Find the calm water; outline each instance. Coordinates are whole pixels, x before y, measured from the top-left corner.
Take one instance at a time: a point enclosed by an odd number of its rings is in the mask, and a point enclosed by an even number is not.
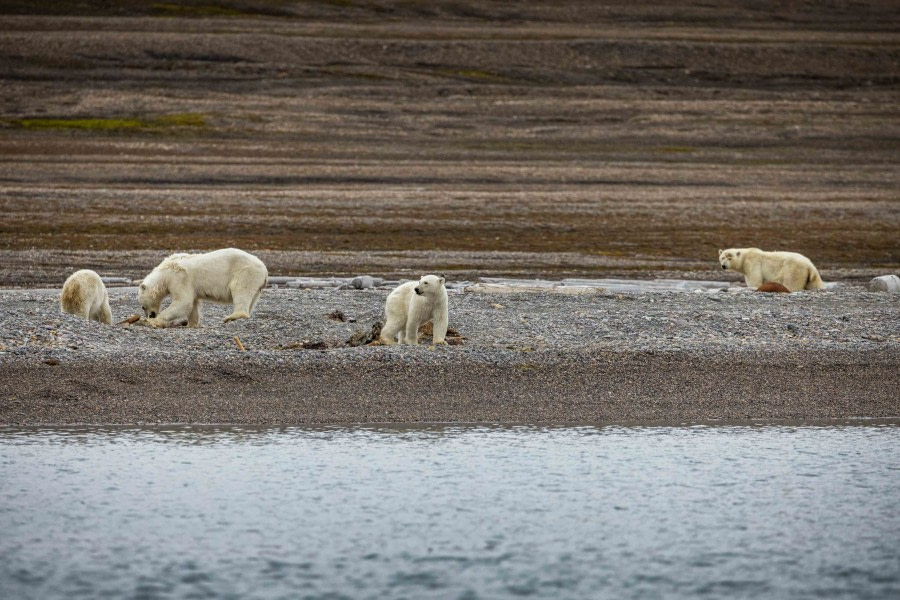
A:
[[[254,430],[238,428],[92,429],[0,429],[0,598],[617,598],[900,598],[900,427],[896,422],[865,425],[641,427],[440,427],[420,429],[345,428]]]

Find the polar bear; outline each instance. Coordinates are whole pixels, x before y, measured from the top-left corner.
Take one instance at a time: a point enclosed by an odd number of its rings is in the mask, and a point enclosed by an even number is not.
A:
[[[816,268],[808,258],[798,253],[777,251],[773,252],[763,251],[757,248],[733,248],[719,251],[719,260],[721,267],[743,274],[748,287],[755,289],[766,283],[773,282],[781,284],[791,292],[805,290],[824,289],[825,286]]]
[[[400,285],[389,294],[386,301],[386,322],[382,329],[380,337],[381,342],[387,345],[396,344],[398,336],[401,344],[418,345],[418,328],[431,320],[433,327],[433,344],[444,344],[448,326],[448,299],[444,278],[436,275],[425,275],[420,280],[408,282]]]
[[[108,292],[99,275],[94,270],[84,269],[75,272],[65,281],[60,298],[61,311],[106,324],[112,324],[112,317],[108,299]]]
[[[265,265],[257,257],[238,249],[228,248],[202,254],[173,254],[161,262],[140,284],[138,296],[143,310],[151,325],[161,327],[186,319],[189,327],[199,327],[202,301],[226,304],[233,304],[233,312],[224,318],[225,323],[238,319],[248,318],[259,298],[261,291],[267,283],[268,274]],[[172,303],[160,313],[160,305],[164,298],[172,295]]]

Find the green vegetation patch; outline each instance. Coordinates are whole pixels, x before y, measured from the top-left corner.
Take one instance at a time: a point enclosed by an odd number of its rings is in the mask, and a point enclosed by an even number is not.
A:
[[[165,115],[155,119],[151,122],[152,126],[161,127],[186,127],[201,128],[207,126],[204,115],[196,113],[182,113],[180,114]]]
[[[139,119],[64,119],[34,118],[13,120],[12,123],[26,129],[69,129],[92,130],[123,130],[140,129],[148,125]]]
[[[74,130],[97,131],[155,131],[167,129],[188,128],[202,128],[207,125],[203,114],[189,113],[160,116],[152,119],[130,118],[37,118],[15,119],[8,122],[12,125],[31,130]]]

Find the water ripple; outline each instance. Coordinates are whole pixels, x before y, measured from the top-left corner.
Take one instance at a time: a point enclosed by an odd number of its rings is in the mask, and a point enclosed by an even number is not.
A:
[[[894,421],[811,424],[755,424],[663,426],[476,426],[268,428],[236,427],[160,427],[0,428],[0,590],[9,598],[504,598],[667,598],[708,597],[875,598],[900,596],[900,471],[900,429]]]

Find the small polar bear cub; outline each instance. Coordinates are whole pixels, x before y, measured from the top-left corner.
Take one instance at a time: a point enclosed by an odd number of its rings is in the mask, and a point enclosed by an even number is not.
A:
[[[60,298],[61,311],[106,324],[112,324],[112,317],[108,299],[108,292],[99,275],[93,270],[84,269],[74,273],[65,281]]]
[[[257,257],[238,249],[228,248],[202,254],[173,254],[162,261],[140,284],[138,298],[150,325],[161,327],[186,319],[189,327],[199,327],[202,301],[233,305],[233,312],[224,318],[224,322],[249,317],[267,282],[268,274],[265,265]],[[172,298],[171,304],[160,313],[160,304],[170,294]]]
[[[396,343],[418,345],[418,331],[420,326],[431,321],[433,328],[433,344],[444,344],[448,326],[448,295],[444,285],[445,281],[444,277],[433,275],[425,275],[418,281],[412,281],[400,285],[389,294],[386,301],[386,321],[380,336],[381,342],[389,346]]]
[[[744,275],[747,286],[755,290],[765,283],[773,282],[781,284],[791,292],[806,290],[824,289],[825,286],[816,268],[808,258],[798,253],[777,251],[773,252],[763,251],[757,248],[733,248],[719,251],[719,261],[722,268],[731,270]]]

